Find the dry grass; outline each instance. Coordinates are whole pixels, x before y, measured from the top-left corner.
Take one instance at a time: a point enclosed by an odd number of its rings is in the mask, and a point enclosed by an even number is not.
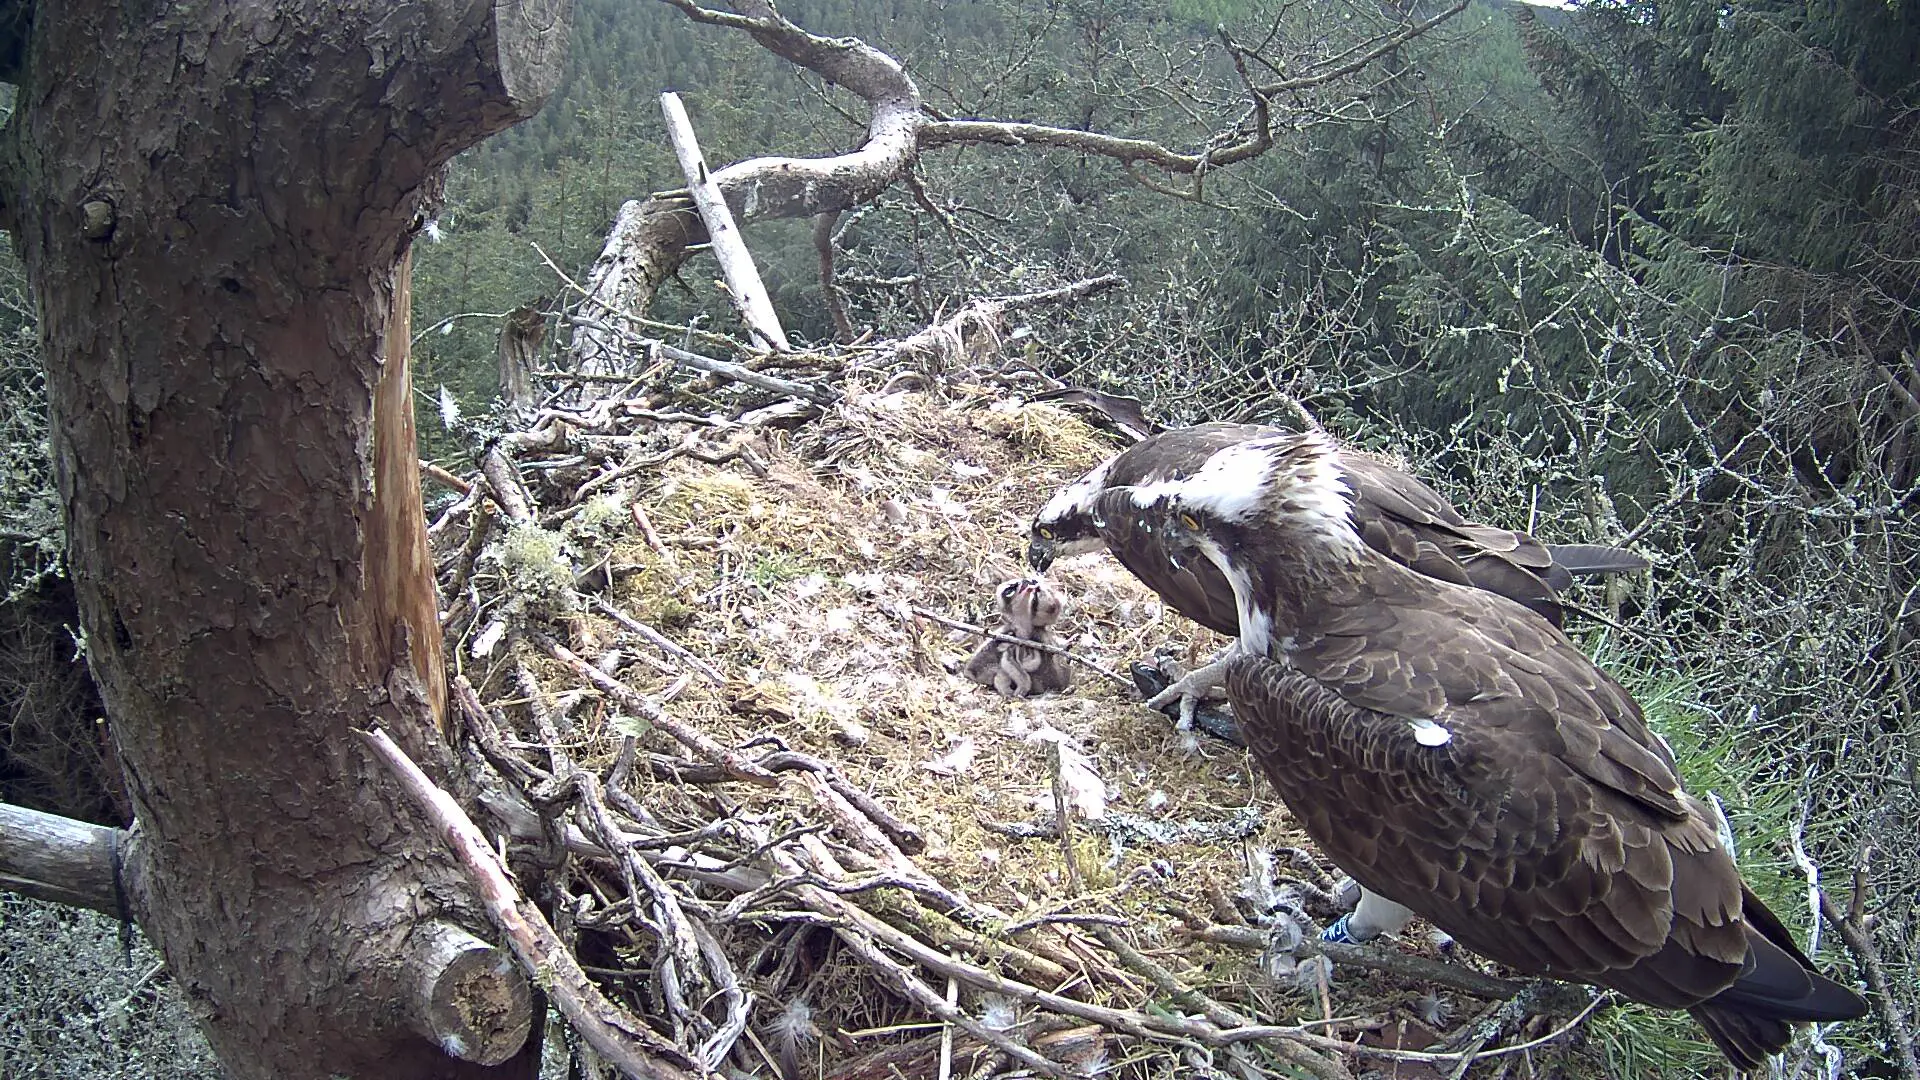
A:
[[[672,715],[730,748],[770,740],[825,760],[928,838],[916,865],[977,905],[1014,922],[1073,914],[1122,917],[1130,941],[1182,979],[1280,1023],[1319,1016],[1321,1004],[1263,978],[1253,953],[1192,942],[1175,912],[1255,911],[1269,851],[1304,843],[1243,750],[1182,735],[1126,688],[1078,664],[1070,693],[1010,701],[953,673],[978,644],[972,636],[911,615],[912,606],[979,623],[999,581],[1022,574],[1027,521],[1051,494],[1120,447],[1066,411],[963,391],[856,396],[794,433],[768,432],[752,444],[760,470],[739,457],[718,466],[684,457],[608,491],[560,527],[573,567],[606,563],[612,584],[603,597],[620,610],[658,628],[727,675],[724,687],[695,681],[668,705]],[[1051,573],[1071,602],[1061,628],[1076,652],[1114,671],[1165,648],[1186,659],[1208,656],[1225,641],[1164,608],[1157,597],[1104,555],[1063,560]],[[514,711],[513,665],[524,662],[578,725],[565,749],[589,768],[606,769],[634,722],[526,644],[479,659],[463,648],[455,661],[486,697]],[[1046,830],[1053,818],[1053,739],[1085,752],[1104,787],[1103,820],[1082,822],[1076,841],[1079,881],[1067,874],[1058,841],[1013,837],[996,824]],[[912,1021],[914,1011],[875,993],[864,968],[841,957],[815,975],[808,991],[821,1026],[849,1030]],[[676,663],[635,662],[648,649],[596,614],[571,616],[576,649],[589,657],[619,647],[618,677],[650,697],[665,694],[681,673]],[[711,792],[638,773],[632,791],[667,822],[691,829],[712,820]],[[817,818],[815,806],[789,789],[727,788],[730,812],[767,822],[775,832]],[[1157,996],[1140,982],[1133,994],[1089,987],[1094,998],[1138,1008]],[[666,544],[657,552],[633,525],[627,507],[638,507]]]

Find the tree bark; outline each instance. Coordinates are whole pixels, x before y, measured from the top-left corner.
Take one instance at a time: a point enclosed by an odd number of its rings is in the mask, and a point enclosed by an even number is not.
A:
[[[385,381],[394,417],[410,416],[396,319],[396,274],[432,179],[451,154],[532,113],[558,81],[569,0],[342,0],[271,4],[126,5],[78,0],[35,11],[15,111],[0,142],[0,192],[39,304],[55,458],[89,662],[105,698],[136,813],[123,884],[233,1077],[528,1075],[525,1060],[494,1070],[458,1060],[410,1031],[415,929],[437,919],[483,928],[459,873],[348,731],[377,721],[432,770],[451,763],[433,723],[438,643],[408,425],[373,430],[376,391]]]

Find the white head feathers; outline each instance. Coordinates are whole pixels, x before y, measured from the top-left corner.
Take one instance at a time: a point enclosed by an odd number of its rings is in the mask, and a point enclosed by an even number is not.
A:
[[[1352,526],[1352,492],[1338,464],[1336,447],[1321,433],[1279,435],[1236,444],[1214,454],[1189,477],[1138,487],[1133,494],[1133,503],[1144,510],[1162,502],[1232,524],[1248,524],[1257,518],[1276,525],[1301,527],[1345,550],[1362,546]]]
[[[1074,483],[1058,491],[1040,511],[1034,520],[1040,525],[1057,522],[1070,515],[1078,514],[1087,515],[1092,513],[1094,502],[1104,489],[1107,476],[1113,466],[1113,459],[1109,459]]]

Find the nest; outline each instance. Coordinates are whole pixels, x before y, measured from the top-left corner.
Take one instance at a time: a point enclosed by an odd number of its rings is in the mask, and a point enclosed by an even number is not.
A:
[[[1027,522],[1047,497],[1121,445],[1070,413],[961,379],[918,376],[903,390],[848,377],[833,403],[765,410],[762,397],[698,416],[618,397],[545,412],[529,430],[497,440],[482,471],[434,523],[456,692],[455,724],[485,759],[483,799],[519,880],[600,990],[688,1071],[764,1077],[1308,1075],[1430,1075],[1528,1015],[1498,1002],[1516,987],[1455,964],[1320,945],[1312,937],[1338,888],[1240,748],[1178,732],[1113,672],[1154,653],[1204,659],[1225,642],[1178,616],[1105,555],[1064,560],[1051,575],[1071,603],[1060,628],[1079,660],[1071,692],[1013,701],[957,676],[996,584],[1021,573]]]

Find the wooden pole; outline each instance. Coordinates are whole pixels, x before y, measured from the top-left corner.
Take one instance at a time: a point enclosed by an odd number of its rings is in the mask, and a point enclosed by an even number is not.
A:
[[[709,234],[710,241],[732,299],[750,331],[763,346],[779,352],[788,351],[790,347],[759,274],[720,189],[708,171],[684,107],[677,94],[669,92],[661,95],[668,135],[680,163],[694,204]]]

